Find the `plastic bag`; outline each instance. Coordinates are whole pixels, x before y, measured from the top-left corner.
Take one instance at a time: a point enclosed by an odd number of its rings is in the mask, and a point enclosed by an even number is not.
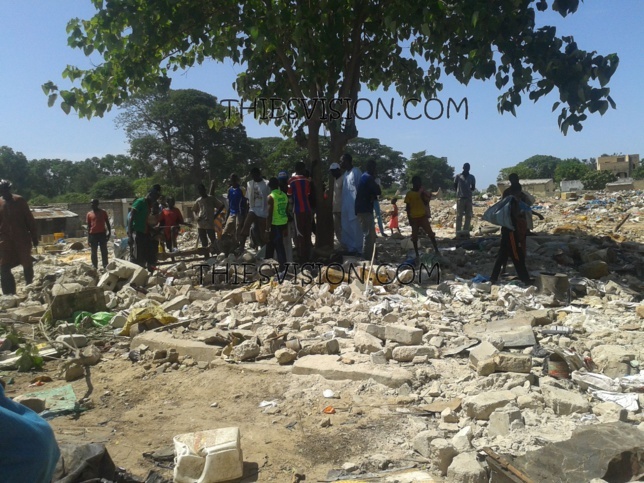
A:
[[[93,314],[89,312],[83,311],[78,311],[73,313],[72,317],[76,326],[80,325],[83,319],[87,317],[91,317],[94,325],[98,327],[103,327],[109,325],[111,321],[115,314],[107,312],[98,312]]]
[[[113,252],[114,250],[114,257],[120,259],[125,259],[127,254],[128,246],[128,238],[124,238],[118,239],[118,238],[114,240]]]
[[[511,230],[515,230],[511,217],[511,204],[514,197],[508,196],[488,208],[483,215],[483,220],[495,225],[504,227]]]

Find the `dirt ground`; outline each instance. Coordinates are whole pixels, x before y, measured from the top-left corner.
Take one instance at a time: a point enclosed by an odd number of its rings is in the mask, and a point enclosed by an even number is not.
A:
[[[222,364],[204,371],[195,367],[158,374],[154,369],[146,372],[142,366],[117,357],[111,360],[107,359],[92,369],[94,392],[91,397],[94,407],[78,416],[60,416],[50,421],[60,443],[104,443],[116,465],[126,469],[136,476],[145,477],[151,469],[168,478],[172,477],[171,462],[163,462],[158,465],[142,454],[172,448],[172,439],[176,434],[238,425],[241,431],[245,473],[242,482],[291,482],[295,474],[306,475],[306,481],[326,481],[329,469],[338,468],[355,457],[361,460],[375,453],[404,456],[397,448],[404,440],[391,436],[406,434],[406,418],[389,409],[381,393],[382,387],[374,387],[375,395],[354,396],[365,384],[342,381],[326,381],[316,376],[297,376],[240,365],[230,366]],[[55,378],[55,364],[47,363],[45,372],[55,380],[40,388],[29,387],[29,381],[35,375],[14,373],[15,383],[7,387],[7,396],[12,397],[25,393],[60,386],[66,383]],[[84,379],[72,383],[77,398],[82,398],[87,388]],[[332,388],[340,399],[324,399],[321,388]],[[261,409],[259,402],[278,400],[277,408]],[[327,416],[321,411],[330,404],[337,408],[335,414]],[[326,418],[331,420],[331,427],[321,427]]]

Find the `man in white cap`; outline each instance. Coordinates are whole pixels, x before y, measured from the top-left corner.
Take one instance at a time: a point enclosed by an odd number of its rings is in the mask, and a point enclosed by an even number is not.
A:
[[[344,177],[342,169],[338,163],[332,163],[330,167],[330,172],[334,178],[333,189],[333,200],[332,207],[335,235],[343,251],[345,248],[342,242],[342,194]]]

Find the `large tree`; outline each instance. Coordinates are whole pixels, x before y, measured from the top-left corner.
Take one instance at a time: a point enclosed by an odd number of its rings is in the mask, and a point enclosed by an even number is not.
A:
[[[593,170],[588,165],[575,158],[564,160],[556,166],[554,174],[555,182],[559,183],[564,180],[580,180],[588,173]]]
[[[248,139],[243,125],[213,129],[208,125],[217,120],[223,123],[228,112],[226,108],[219,104],[214,96],[198,90],[162,90],[133,97],[125,103],[125,110],[117,119],[117,123],[124,127],[131,144],[131,154],[139,161],[148,160],[149,164],[155,164],[169,175],[168,183],[177,186],[184,182],[199,184],[210,176],[219,179],[227,178],[233,171],[241,170],[245,172],[249,163],[255,156],[252,143]]]
[[[497,179],[505,181],[510,173],[517,173],[521,179],[547,179],[554,178],[556,168],[562,161],[560,158],[549,155],[534,155],[512,167],[502,169]]]
[[[454,168],[448,165],[447,158],[441,158],[431,155],[427,155],[425,151],[413,153],[406,166],[406,172],[405,176],[406,186],[411,186],[412,177],[417,175],[420,176],[424,187],[428,189],[435,190],[441,188],[444,190],[453,189],[455,173]]]
[[[74,108],[81,117],[100,115],[140,91],[169,84],[168,73],[210,60],[229,60],[243,66],[234,85],[246,103],[258,98],[309,99],[291,104],[293,115],[267,117],[266,121],[280,125],[307,148],[315,181],[321,182],[327,168],[321,162],[319,129],[324,126],[330,134],[330,162],[338,161],[348,141],[358,135],[354,117],[350,115],[362,85],[372,89],[394,87],[403,98],[432,98],[442,89],[441,74],[453,75],[460,83],[494,78],[502,92],[497,106],[501,112],[514,112],[526,95],[535,101],[557,88],[560,100],[553,108],[561,107],[558,123],[564,134],[570,126],[579,131],[588,111],[604,113],[613,103],[606,86],[619,62],[615,54],[604,56],[580,50],[572,37],[558,37],[554,26],[537,27],[537,11],[553,10],[564,16],[576,11],[580,0],[474,0],[429,0],[422,2],[415,0],[322,0],[315,2],[288,0],[157,0],[92,0],[98,12],[89,20],[72,19],[68,25],[69,45],[89,55],[96,50],[103,61],[86,71],[69,65],[62,74],[72,81],[80,81],[80,86],[61,90],[51,81],[42,86],[53,105],[59,93],[65,113]],[[322,190],[317,191],[320,226],[331,227],[330,199],[324,202]],[[332,244],[332,229],[318,232],[319,244]]]

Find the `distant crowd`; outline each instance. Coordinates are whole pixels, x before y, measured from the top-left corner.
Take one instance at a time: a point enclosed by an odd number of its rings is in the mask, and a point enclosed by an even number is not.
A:
[[[282,171],[266,180],[258,167],[251,168],[245,187],[237,174],[231,174],[225,200],[215,195],[216,187],[214,181],[207,190],[203,183],[198,186],[199,196],[191,208],[197,227],[198,243],[208,255],[222,253],[240,255],[248,247],[259,251],[264,258],[277,258],[282,272],[289,262],[307,263],[314,260],[312,237],[320,228],[316,208],[316,187],[304,163],[297,162],[292,174]],[[367,160],[365,173],[354,166],[352,156],[344,153],[339,163],[331,163],[332,186],[322,186],[324,200],[332,196],[333,232],[343,255],[375,260],[376,222],[382,237],[388,236],[384,227],[380,207],[382,192],[375,159]],[[189,226],[172,196],[163,196],[161,186],[157,184],[145,196],[134,201],[127,219],[127,234],[131,261],[151,271],[157,269],[159,252],[167,252],[171,258],[190,248],[179,250],[178,237],[182,225]],[[26,284],[30,284],[34,278],[31,248],[39,245],[36,223],[27,203],[21,196],[11,194],[11,181],[0,179],[0,277],[3,294],[16,294],[16,285],[11,269],[22,264]],[[497,281],[509,257],[513,260],[519,278],[525,283],[531,283],[525,264],[527,235],[531,227],[531,209],[534,199],[522,191],[518,176],[512,173],[509,187],[503,194],[503,199],[511,197],[508,207],[511,224],[501,229],[501,246],[491,277],[492,283]],[[411,238],[417,262],[419,258],[418,239],[421,229],[425,232],[438,255],[439,249],[431,224],[430,200],[438,194],[423,188],[420,176],[414,176],[403,201],[411,230]],[[103,268],[108,264],[107,243],[112,234],[108,213],[99,207],[99,200],[93,199],[86,217],[92,265],[98,269],[98,252],[100,248]],[[457,197],[456,236],[469,236],[473,209],[472,197],[476,181],[470,173],[470,164],[464,163],[463,171],[454,178],[454,187]],[[393,196],[389,230],[400,235],[398,199]]]

